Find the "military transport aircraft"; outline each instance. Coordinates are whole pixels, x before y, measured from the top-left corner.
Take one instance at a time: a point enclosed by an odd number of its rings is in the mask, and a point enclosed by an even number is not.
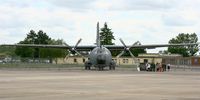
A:
[[[68,45],[46,45],[38,44],[40,45],[32,44],[4,44],[0,45],[1,46],[10,46],[25,47],[42,48],[55,48],[68,49],[72,53],[76,53],[80,55],[79,51],[91,51],[88,56],[88,61],[85,62],[85,69],[88,70],[90,70],[92,66],[93,67],[97,68],[98,70],[102,70],[106,67],[109,67],[110,70],[114,70],[116,66],[116,62],[112,60],[112,56],[110,50],[122,50],[120,54],[117,56],[118,58],[123,55],[127,50],[133,58],[133,59],[135,58],[131,51],[130,52],[131,47],[132,49],[137,48],[150,49],[158,47],[178,46],[185,46],[198,45],[198,43],[193,43],[175,44],[164,44],[146,45],[141,45],[138,41],[136,42],[132,45],[127,46],[121,38],[120,41],[122,44],[121,46],[113,45],[101,45],[100,41],[99,24],[98,22],[97,25],[97,30],[96,45],[88,46],[78,46],[82,39],[78,40],[78,41],[75,46],[71,46],[67,44]],[[69,56],[68,54],[67,56]]]

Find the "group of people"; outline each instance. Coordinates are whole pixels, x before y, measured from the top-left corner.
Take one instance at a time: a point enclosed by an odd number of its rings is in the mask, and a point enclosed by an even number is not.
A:
[[[155,71],[159,72],[170,71],[171,65],[169,64],[166,65],[166,64],[157,63],[155,64],[146,63],[145,68],[146,66],[146,71]]]

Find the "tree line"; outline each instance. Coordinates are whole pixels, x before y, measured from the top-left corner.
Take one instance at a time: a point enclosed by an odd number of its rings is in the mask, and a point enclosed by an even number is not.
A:
[[[23,57],[27,57],[35,59],[40,58],[48,58],[50,61],[51,63],[53,60],[57,60],[57,58],[64,57],[65,57],[68,52],[68,51],[64,49],[52,48],[38,48],[22,47],[16,47],[15,52],[16,55],[25,58]],[[29,32],[24,40],[19,42],[18,44],[35,44],[52,45],[66,45],[66,44],[63,39],[59,39],[55,40],[56,39],[51,39],[46,33],[41,30],[40,30],[37,32],[33,31],[35,30],[30,30],[30,32]]]

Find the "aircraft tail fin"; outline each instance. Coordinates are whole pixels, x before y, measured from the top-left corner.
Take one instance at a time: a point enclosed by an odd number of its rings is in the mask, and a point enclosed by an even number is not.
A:
[[[97,35],[96,40],[96,44],[99,48],[101,46],[100,39],[99,26],[99,21],[97,24]]]

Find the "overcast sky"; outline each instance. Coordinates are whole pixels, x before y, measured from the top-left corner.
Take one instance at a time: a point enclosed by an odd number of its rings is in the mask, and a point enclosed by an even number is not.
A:
[[[81,45],[90,45],[94,43],[96,38],[96,24],[99,20],[100,24],[100,27],[103,27],[105,21],[112,30],[116,39],[114,42],[120,45],[119,38],[122,38],[126,44],[130,45],[139,40],[143,44],[166,44],[172,38],[176,36],[180,33],[196,33],[199,37],[200,33],[200,0],[0,0],[0,44],[7,43],[17,43],[25,38],[27,34],[31,29],[37,31],[42,30],[48,34],[52,38],[56,39],[61,38],[65,40],[69,45],[74,45],[79,38],[83,38]],[[149,51],[149,52],[158,51],[159,49]]]

